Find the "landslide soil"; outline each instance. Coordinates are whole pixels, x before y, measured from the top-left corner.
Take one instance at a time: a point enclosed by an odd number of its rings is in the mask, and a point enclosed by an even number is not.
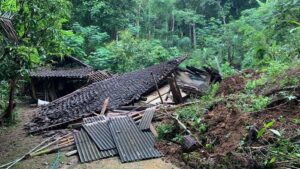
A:
[[[166,154],[166,159],[171,161],[179,166],[181,161],[186,161],[186,164],[190,164],[188,168],[224,167],[223,164],[232,168],[259,168],[263,165],[255,160],[245,158],[235,150],[239,148],[241,141],[249,140],[249,129],[246,127],[253,126],[259,131],[264,125],[272,120],[276,120],[272,128],[280,131],[284,130],[283,137],[288,138],[299,135],[300,134],[299,125],[294,122],[295,119],[300,119],[300,106],[298,102],[293,101],[289,102],[285,102],[259,112],[241,112],[235,108],[226,104],[226,102],[221,102],[216,105],[208,112],[204,115],[202,121],[207,125],[207,130],[204,134],[194,133],[198,136],[199,140],[205,139],[204,143],[197,150],[189,154],[187,162],[184,158],[184,153],[179,146],[163,144],[159,144],[159,149]],[[238,94],[244,90],[247,80],[254,80],[260,77],[259,73],[257,73],[251,70],[247,70],[238,75],[224,79],[221,83],[217,95],[222,96],[226,96],[232,94]],[[268,132],[263,137],[270,143],[272,143],[276,137],[272,133]],[[286,74],[299,75],[299,71],[291,70]],[[263,141],[257,141],[252,144],[258,146],[264,145]],[[211,150],[204,146],[207,144],[212,145]],[[273,90],[278,90],[278,86],[272,87]],[[300,95],[300,91],[295,91],[299,93]]]

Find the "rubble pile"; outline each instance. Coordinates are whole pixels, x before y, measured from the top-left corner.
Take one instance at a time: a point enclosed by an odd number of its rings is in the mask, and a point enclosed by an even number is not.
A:
[[[63,124],[67,124],[75,120],[81,119],[92,114],[93,112],[97,112],[101,110],[103,101],[108,98],[110,99],[109,109],[117,108],[119,106],[128,104],[141,98],[142,94],[147,92],[156,87],[154,79],[159,83],[175,70],[177,67],[185,58],[180,58],[149,67],[143,70],[124,74],[122,75],[98,82],[92,84],[78,90],[68,95],[54,101],[45,106],[40,108],[37,115],[27,127],[30,133],[35,132],[58,126]]]

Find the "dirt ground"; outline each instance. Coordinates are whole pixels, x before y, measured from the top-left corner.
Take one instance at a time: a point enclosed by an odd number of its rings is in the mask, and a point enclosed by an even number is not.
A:
[[[27,153],[31,149],[40,143],[45,139],[40,136],[28,136],[23,129],[23,125],[28,122],[29,122],[33,113],[33,108],[31,108],[27,105],[22,105],[16,108],[17,116],[17,124],[7,127],[0,127],[0,166],[6,163],[16,159]],[[66,169],[96,169],[100,168],[111,169],[178,169],[175,165],[166,162],[160,158],[156,159],[147,160],[122,164],[117,157],[110,158],[92,162],[91,163],[81,164],[78,159],[77,155],[71,157],[67,157],[64,155],[65,151],[61,153],[59,168]],[[41,169],[50,168],[55,160],[56,156],[56,153],[54,153],[27,159],[19,163],[12,168],[16,169]]]

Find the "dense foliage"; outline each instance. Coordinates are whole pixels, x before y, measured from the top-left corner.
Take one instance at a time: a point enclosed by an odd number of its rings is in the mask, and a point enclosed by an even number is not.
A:
[[[295,78],[295,73],[283,74],[287,72],[297,72],[300,66],[300,0],[29,0],[0,0],[0,113],[12,107],[13,97],[21,85],[20,80],[30,81],[27,77],[28,71],[36,66],[45,64],[44,60],[57,56],[72,55],[84,61],[96,69],[106,69],[116,73],[121,73],[136,70],[185,54],[190,56],[183,65],[192,65],[198,67],[206,65],[218,69],[224,78],[233,76],[246,69],[253,69],[260,73],[260,77],[245,82],[245,87],[241,92],[223,96],[218,93],[219,84],[211,85],[211,92],[201,98],[200,103],[177,110],[178,118],[184,122],[189,122],[190,128],[203,134],[209,129],[201,120],[204,114],[218,103],[226,103],[226,108],[247,114],[265,110],[273,99],[257,91],[274,87],[282,88],[299,85],[299,76]],[[280,137],[277,146],[269,145],[269,150],[262,160],[266,161],[264,166],[271,167],[277,159],[286,160],[299,158],[300,147]],[[176,129],[170,124],[158,126],[159,139],[167,138],[175,142],[181,142],[183,137],[172,132]],[[7,14],[15,16],[11,19],[19,40],[14,42],[8,35],[1,19]],[[259,139],[263,138],[265,133],[270,130],[274,122],[272,121],[263,125],[259,132]],[[282,91],[279,96],[287,100],[296,100],[297,96],[292,92]],[[210,152],[213,148],[213,144],[202,145]],[[275,130],[271,131],[278,136],[285,132]],[[300,121],[298,117],[293,122],[298,125]],[[246,143],[241,139],[241,145]],[[230,91],[230,86],[225,90]],[[246,79],[250,77],[242,77]]]
[[[61,56],[71,54],[87,62],[97,69],[108,69],[114,72],[125,72],[141,68],[187,53],[191,57],[184,63],[197,66],[209,65],[219,69],[224,76],[229,76],[235,73],[235,69],[267,67],[275,63],[286,65],[299,59],[300,33],[300,5],[298,0],[269,0],[265,1],[253,0],[213,0],[189,1],[175,0],[124,0],[120,1],[112,0],[56,0],[36,1],[14,0],[3,0],[0,4],[0,13],[11,12],[14,16],[13,22],[20,40],[18,44],[9,41],[4,34],[0,34],[1,81],[6,81],[26,75],[27,70],[36,64],[40,64],[47,56]]]

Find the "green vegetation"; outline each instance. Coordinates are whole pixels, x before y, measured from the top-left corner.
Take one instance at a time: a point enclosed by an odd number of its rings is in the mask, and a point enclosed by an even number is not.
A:
[[[271,76],[275,75],[282,69],[286,69],[292,63],[299,59],[300,25],[299,0],[276,0],[260,1],[248,0],[244,1],[240,0],[236,1],[230,0],[223,1],[219,0],[212,1],[208,0],[195,1],[167,0],[124,0],[120,1],[108,0],[61,0],[47,1],[3,0],[0,4],[0,13],[11,12],[15,16],[12,21],[20,40],[17,45],[7,39],[3,33],[0,37],[1,45],[0,55],[1,59],[0,79],[9,82],[11,86],[15,86],[17,80],[25,77],[29,69],[38,64],[42,64],[47,57],[55,56],[73,55],[87,62],[97,69],[108,69],[112,71],[121,73],[146,67],[181,55],[185,53],[191,55],[185,64],[197,66],[209,65],[218,69],[225,78],[236,74],[238,69],[253,68],[261,70],[268,69]],[[249,84],[249,89],[262,84],[263,80],[255,82],[258,84]]]
[[[211,85],[210,92],[198,99],[195,104],[175,110],[179,118],[183,123],[188,124],[191,130],[205,135],[210,128],[203,120],[204,115],[219,105],[224,106],[224,111],[239,112],[244,115],[256,114],[268,109],[270,104],[275,102],[271,92],[278,90],[283,90],[276,93],[276,97],[284,101],[283,105],[289,101],[299,104],[299,97],[294,90],[284,90],[299,85],[300,49],[300,0],[294,0],[42,0],[1,0],[0,7],[0,112],[8,111],[9,118],[13,119],[12,110],[15,95],[21,95],[22,82],[29,81],[28,76],[29,70],[37,66],[45,64],[44,61],[54,56],[72,55],[84,61],[97,69],[106,69],[116,73],[122,73],[139,69],[186,54],[190,57],[182,65],[190,65],[198,67],[209,66],[216,68],[222,75],[223,79],[229,77],[234,79],[237,75],[244,80],[240,90],[236,91],[235,86],[216,84]],[[295,159],[299,154],[299,146],[281,137],[274,142],[272,150],[268,151],[269,155],[264,165],[271,168],[278,160]],[[178,142],[182,140],[182,133],[173,133],[176,127],[172,124],[162,124],[157,128],[160,139],[166,139]],[[11,21],[18,37],[18,41],[13,40],[6,31],[4,22],[5,18]],[[260,139],[268,130],[277,136],[285,134],[274,129],[270,130],[267,121],[263,121],[259,135]],[[213,151],[215,147],[212,139],[202,145],[209,151]],[[253,69],[259,76],[243,73],[247,69]],[[232,94],[224,95],[217,93],[225,89]],[[292,122],[295,126],[299,124],[299,118],[294,118]],[[14,18],[6,18],[6,13],[11,13]],[[286,120],[286,116],[278,121]]]
[[[172,137],[173,136],[169,137],[171,136],[175,129],[175,126],[171,124],[162,124],[158,126],[156,130],[157,130],[158,134],[158,138],[161,139],[171,139]]]

